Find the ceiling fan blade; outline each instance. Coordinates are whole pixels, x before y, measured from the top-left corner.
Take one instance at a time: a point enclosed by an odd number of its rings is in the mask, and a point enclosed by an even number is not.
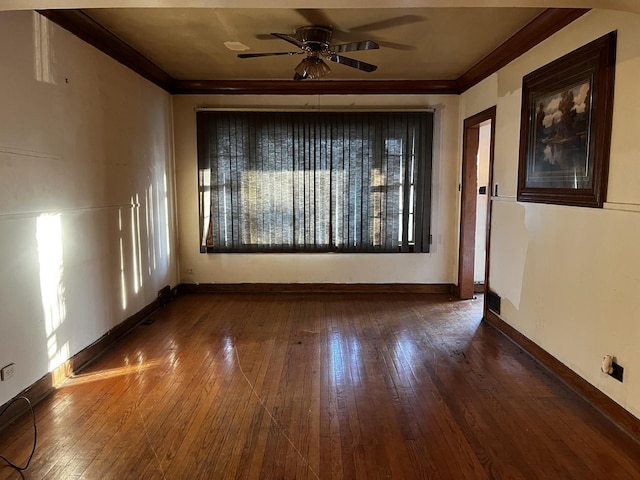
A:
[[[262,57],[270,56],[293,55],[299,55],[303,53],[301,52],[271,52],[269,53],[245,53],[237,54],[238,59],[239,58],[249,58]]]
[[[302,48],[302,42],[300,41],[296,38],[292,36],[287,34],[275,33],[271,33],[271,35],[286,41],[298,47],[298,48]]]
[[[320,26],[329,27],[333,26],[332,23],[325,13],[318,9],[296,9],[296,12],[302,16],[312,25]]]
[[[347,43],[345,44],[331,45],[329,50],[336,52],[346,52],[363,50],[380,49],[379,44],[373,41],[369,40],[364,41]]]
[[[417,48],[413,45],[401,44],[397,43],[382,41],[377,41],[377,42],[381,47],[391,49],[407,51],[415,50]]]
[[[420,22],[425,20],[424,17],[416,15],[404,15],[402,16],[396,17],[352,28],[348,31],[353,32],[366,32],[385,29]]]
[[[367,72],[372,72],[379,68],[375,65],[364,62],[354,59],[336,54],[332,54],[327,57],[331,61],[354,68]]]

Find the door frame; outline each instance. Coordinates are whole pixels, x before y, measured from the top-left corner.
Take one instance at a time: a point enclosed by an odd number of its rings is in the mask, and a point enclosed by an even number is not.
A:
[[[489,270],[491,207],[491,196],[493,192],[493,170],[495,135],[496,106],[493,106],[464,120],[463,129],[462,170],[460,188],[461,193],[459,254],[458,259],[458,277],[457,294],[460,299],[471,299],[474,295],[474,275],[475,247],[477,186],[477,157],[479,142],[479,129],[482,123],[491,120],[491,130],[489,150],[489,173],[487,197],[486,242],[484,293],[487,294],[489,286]]]

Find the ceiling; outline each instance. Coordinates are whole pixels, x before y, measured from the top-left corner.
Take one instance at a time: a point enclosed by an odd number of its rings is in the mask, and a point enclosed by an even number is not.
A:
[[[280,84],[280,90],[269,93],[299,93],[301,83],[307,89],[332,83],[349,82],[349,88],[356,84],[379,85],[395,81],[395,93],[458,93],[496,70],[588,10],[498,7],[342,8],[173,8],[110,8],[42,11],[46,16],[173,93],[215,93],[224,85],[222,93],[251,93],[245,85],[260,83],[255,92],[264,92],[265,85]],[[286,55],[254,58],[237,58],[238,51],[225,47],[225,42],[243,46],[247,53],[300,51],[296,46],[272,35],[276,33],[295,35],[295,28],[307,25],[329,26],[333,33],[332,44],[372,40],[380,45],[380,49],[348,52],[341,55],[379,66],[373,73],[328,61],[331,72],[322,79],[293,82],[294,69],[303,57]],[[375,93],[391,93],[387,87]]]
[[[272,9],[264,10],[241,9],[91,9],[83,11],[174,78],[181,80],[292,80],[295,66],[302,60],[300,56],[279,56],[243,59],[237,58],[237,52],[225,48],[225,42],[239,42],[250,48],[246,53],[299,51],[294,45],[270,35],[271,31],[294,35],[295,28],[306,25],[324,25],[333,28],[333,43],[345,43],[370,39],[380,44],[381,49],[345,53],[349,57],[378,65],[377,71],[368,73],[346,66],[332,63],[329,78],[337,80],[412,80],[455,79],[510,37],[544,10],[533,8],[425,8],[403,9]]]

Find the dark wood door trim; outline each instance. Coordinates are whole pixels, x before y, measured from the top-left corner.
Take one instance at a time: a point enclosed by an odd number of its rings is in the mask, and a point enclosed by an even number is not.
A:
[[[459,297],[463,299],[473,298],[474,292],[475,231],[476,227],[477,177],[477,157],[479,142],[479,126],[486,121],[491,121],[491,131],[489,161],[489,190],[491,190],[492,182],[493,160],[495,133],[495,127],[496,107],[494,106],[464,120],[463,131],[463,152],[461,190],[460,235],[458,276],[457,291]],[[488,266],[490,231],[490,216],[491,206],[489,202],[487,218],[487,236],[486,245],[487,253],[485,261],[485,294],[488,288]],[[490,192],[488,192],[488,198],[490,200]]]
[[[459,253],[458,278],[458,296],[462,299],[473,298],[474,292],[473,284],[474,280],[475,243],[477,188],[477,166],[476,162],[479,144],[479,124],[468,125],[465,120],[463,143],[462,177],[460,185],[461,197]]]
[[[483,307],[485,314],[487,311],[487,294],[490,287],[489,283],[490,263],[491,232],[492,200],[494,180],[493,181],[494,165],[495,137],[496,127],[496,107],[494,106],[482,113],[487,115],[487,119],[491,121],[492,128],[491,129],[489,151],[489,169],[487,199],[488,204],[487,208],[486,227],[485,260],[484,296],[484,302]]]

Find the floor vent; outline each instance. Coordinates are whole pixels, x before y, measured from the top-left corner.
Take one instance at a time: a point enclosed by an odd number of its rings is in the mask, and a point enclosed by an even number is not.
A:
[[[497,314],[500,314],[501,302],[501,297],[494,292],[490,290],[487,295],[487,308]]]
[[[158,299],[160,303],[161,306],[164,306],[168,304],[172,299],[172,292],[170,286],[165,286],[165,287],[161,289],[158,293]]]

